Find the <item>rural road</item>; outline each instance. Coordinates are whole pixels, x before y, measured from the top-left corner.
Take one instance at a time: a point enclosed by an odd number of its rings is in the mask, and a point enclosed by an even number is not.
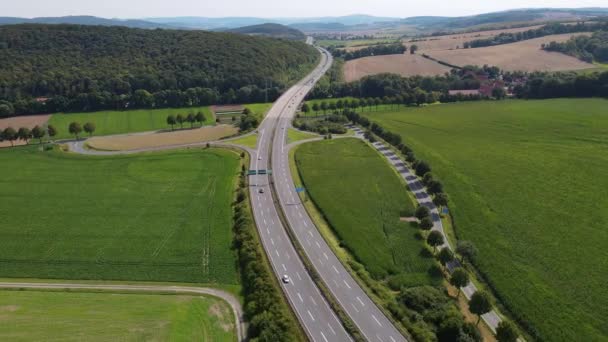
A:
[[[232,309],[234,316],[238,340],[241,341],[246,341],[246,324],[244,319],[242,306],[238,299],[232,294],[222,290],[211,288],[180,286],[150,285],[120,285],[62,283],[24,283],[0,282],[0,289],[15,289],[46,290],[50,289],[63,290],[85,290],[108,291],[150,292],[151,293],[168,292],[177,294],[198,295],[207,295],[217,297],[222,299],[228,303]]]
[[[432,230],[438,231],[444,236],[444,244],[438,247],[439,250],[446,247],[453,251],[452,245],[450,246],[441,221],[438,209],[432,201],[431,196],[427,193],[425,188],[421,181],[400,157],[396,154],[387,146],[381,142],[376,142],[371,144],[382,154],[404,179],[420,205],[424,205],[430,209],[434,225]],[[487,324],[494,333],[501,320],[500,316],[493,310],[481,316]],[[468,300],[477,290],[476,286],[471,281],[467,286],[462,287],[462,291]],[[358,127],[349,127],[356,131],[356,138],[364,139],[364,132]]]

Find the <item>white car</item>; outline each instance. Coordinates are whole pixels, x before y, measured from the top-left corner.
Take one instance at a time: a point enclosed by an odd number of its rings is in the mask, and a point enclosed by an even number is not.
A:
[[[260,156],[258,156],[258,160],[261,160],[263,158]]]
[[[288,275],[283,275],[282,278],[283,283],[288,284],[290,283],[290,279]]]

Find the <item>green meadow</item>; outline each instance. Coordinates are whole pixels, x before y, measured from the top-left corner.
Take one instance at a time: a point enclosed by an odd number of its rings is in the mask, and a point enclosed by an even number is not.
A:
[[[412,147],[418,158],[429,162],[436,177],[442,180],[451,200],[450,207],[458,238],[472,241],[480,251],[475,263],[504,304],[542,341],[605,341],[608,334],[608,302],[606,277],[608,273],[608,175],[608,101],[600,99],[558,99],[537,101],[470,102],[364,113],[373,121],[380,123],[384,128],[401,135],[406,143]]]
[[[0,291],[0,339],[7,341],[222,341],[231,342],[236,340],[234,317],[230,308],[224,301],[210,297],[198,297],[178,295],[121,294],[103,293],[11,291]]]
[[[428,272],[433,262],[432,258],[424,257],[423,243],[416,238],[417,228],[400,221],[400,216],[411,216],[414,210],[413,201],[408,196],[405,183],[382,156],[364,142],[357,139],[336,139],[309,143],[299,146],[295,153],[295,161],[304,184],[311,198],[320,210],[340,240],[341,244],[349,250],[377,280],[391,276],[397,278],[401,285],[408,286],[426,285],[432,282]]]
[[[232,246],[232,213],[231,204],[240,163],[238,154],[227,150],[198,149],[124,156],[98,157],[75,155],[55,151],[41,152],[34,146],[0,150],[0,202],[0,277],[161,281],[224,284],[238,284],[236,258]]]

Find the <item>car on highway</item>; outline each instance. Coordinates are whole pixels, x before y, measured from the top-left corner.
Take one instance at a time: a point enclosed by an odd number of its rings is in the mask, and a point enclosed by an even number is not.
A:
[[[284,284],[288,284],[290,283],[290,279],[288,275],[283,275],[282,278],[281,278]]]
[[[264,193],[264,189],[262,187],[260,190],[259,188],[259,193],[262,194]]]

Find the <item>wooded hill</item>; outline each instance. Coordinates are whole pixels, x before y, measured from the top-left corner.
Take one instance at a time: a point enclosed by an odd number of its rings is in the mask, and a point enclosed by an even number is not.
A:
[[[294,40],[298,40],[302,41],[306,40],[306,35],[298,30],[284,25],[271,23],[266,23],[258,25],[247,26],[229,30],[227,32],[251,35]]]
[[[119,27],[26,24],[0,26],[0,101],[11,106],[11,111],[18,114],[42,112],[185,106],[240,102],[260,102],[266,99],[265,86],[269,85],[268,100],[274,100],[289,83],[301,77],[315,65],[319,57],[316,49],[299,42],[216,32],[169,30],[148,30]]]

